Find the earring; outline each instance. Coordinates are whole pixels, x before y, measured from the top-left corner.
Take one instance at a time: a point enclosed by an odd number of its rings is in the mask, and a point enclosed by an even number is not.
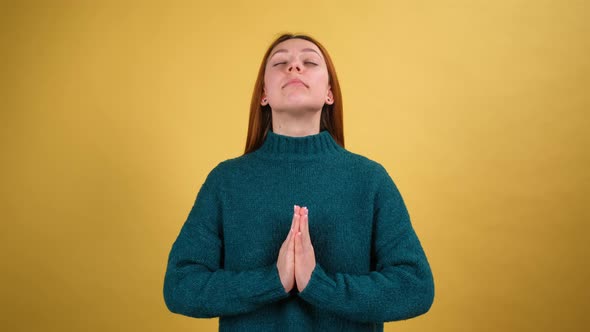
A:
[[[327,99],[328,102],[331,102],[331,98],[329,96]]]
[[[265,104],[267,101],[266,97],[265,99],[262,100]]]

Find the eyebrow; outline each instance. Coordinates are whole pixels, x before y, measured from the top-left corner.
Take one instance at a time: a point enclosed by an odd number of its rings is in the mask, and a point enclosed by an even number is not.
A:
[[[269,56],[269,59],[273,57],[275,54],[280,53],[286,53],[289,51],[285,49],[278,49]],[[317,54],[323,59],[323,58],[320,53],[319,53],[315,50],[311,48],[305,48],[300,51],[305,52],[314,52]]]

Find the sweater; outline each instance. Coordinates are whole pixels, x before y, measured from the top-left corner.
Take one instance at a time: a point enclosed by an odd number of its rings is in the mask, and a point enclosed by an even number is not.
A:
[[[428,312],[434,297],[434,284],[430,267],[420,242],[411,224],[409,215],[399,191],[383,165],[342,148],[326,130],[306,137],[289,137],[269,131],[261,147],[248,154],[221,162],[208,174],[170,251],[163,289],[165,302],[171,312],[197,318],[219,317],[219,331],[383,331],[383,322],[407,319]],[[307,286],[300,292],[295,289],[286,293],[280,280],[276,264],[279,250],[290,230],[294,205],[308,207],[309,232],[316,259],[316,265]]]

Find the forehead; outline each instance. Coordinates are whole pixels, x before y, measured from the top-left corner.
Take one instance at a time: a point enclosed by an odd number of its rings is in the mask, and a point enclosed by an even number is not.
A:
[[[318,47],[313,43],[304,39],[294,38],[295,39],[290,39],[282,42],[276,45],[271,51],[269,57],[272,57],[278,50],[278,53],[287,52],[292,53],[296,52],[314,50],[315,52],[309,52],[313,53],[317,52],[322,57],[322,53]]]

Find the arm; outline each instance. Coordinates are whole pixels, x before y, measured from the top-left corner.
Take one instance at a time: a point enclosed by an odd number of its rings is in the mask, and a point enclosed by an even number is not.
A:
[[[354,275],[341,273],[329,274],[317,263],[308,284],[299,295],[310,304],[334,313],[351,320],[366,322],[382,322],[406,319],[420,315],[428,311],[433,301],[434,287],[432,273],[420,243],[412,227],[406,207],[400,194],[392,180],[383,168],[382,183],[375,196],[373,254],[377,268],[366,275]]]
[[[216,186],[211,185],[208,179],[199,191],[195,203],[170,252],[163,288],[165,303],[171,312],[193,317],[204,318],[238,314],[252,311],[264,305],[288,296],[280,280],[276,264],[261,267],[246,271],[225,271],[222,266],[221,213],[221,202],[215,190]]]

